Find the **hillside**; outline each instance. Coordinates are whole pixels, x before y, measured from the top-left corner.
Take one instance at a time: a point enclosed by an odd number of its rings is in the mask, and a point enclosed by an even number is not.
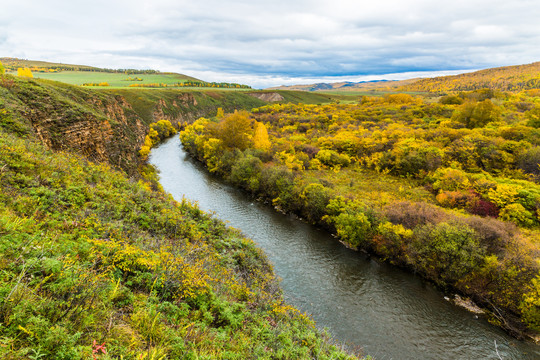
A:
[[[95,91],[53,82],[6,76],[0,80],[0,288],[0,358],[5,359],[166,359],[226,358],[231,359],[289,358],[352,358],[331,345],[308,318],[284,303],[270,264],[254,243],[186,201],[179,203],[158,190],[154,173],[134,158],[152,121],[164,115],[176,124],[215,110],[216,105],[231,109],[262,102],[245,94],[221,93],[204,94],[173,91]],[[144,180],[136,170],[138,166],[145,175]],[[129,173],[113,169],[110,164]]]
[[[485,88],[503,91],[515,91],[535,89],[540,88],[540,62],[536,62],[530,64],[492,68],[464,74],[423,79],[417,81],[400,87],[399,91],[409,91],[432,92],[443,93],[461,91],[470,91]]]

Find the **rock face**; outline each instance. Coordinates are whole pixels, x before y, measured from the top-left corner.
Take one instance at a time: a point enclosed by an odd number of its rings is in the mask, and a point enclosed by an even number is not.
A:
[[[103,96],[96,94],[85,93],[83,97],[75,97],[76,93],[65,96],[48,91],[37,91],[22,91],[17,93],[18,98],[24,103],[23,113],[30,122],[38,139],[49,148],[53,150],[67,150],[76,152],[93,161],[101,162],[106,161],[125,170],[136,168],[135,164],[139,161],[137,157],[137,147],[142,143],[148,126],[133,114],[131,107],[122,97],[114,96]],[[131,117],[125,113],[131,111]]]
[[[192,93],[177,91],[146,91],[138,90],[121,92],[107,91],[97,91],[64,84],[57,85],[53,83],[34,80],[17,80],[16,85],[9,89],[17,102],[17,110],[30,123],[37,138],[51,150],[64,150],[78,153],[93,161],[107,162],[131,175],[135,174],[141,162],[138,151],[142,145],[150,123],[165,119],[179,127],[200,117],[215,113],[218,106],[230,111],[237,108],[260,106],[261,102],[242,93],[235,94],[229,93],[218,94],[217,99],[206,93],[196,92]]]
[[[138,151],[143,143],[150,122],[167,119],[176,125],[192,120],[198,115],[197,102],[192,93],[180,93],[168,102],[158,97],[144,109],[151,111],[147,114],[135,111],[133,106],[123,96],[74,88],[67,92],[59,93],[54,89],[41,87],[39,83],[31,83],[29,87],[22,88],[15,93],[23,105],[20,110],[31,123],[34,131],[39,140],[52,150],[64,150],[77,152],[93,161],[101,162],[105,161],[130,173],[135,172],[140,161]]]
[[[162,119],[169,120],[173,124],[177,126],[182,123],[187,122],[194,119],[198,103],[192,93],[179,93],[169,106],[164,99],[159,99],[156,104],[152,116],[155,122]],[[184,112],[185,109],[191,109],[189,108],[196,110],[194,111]]]
[[[284,100],[283,96],[276,92],[263,92],[259,93],[249,93],[248,95],[259,99],[268,102],[273,102],[280,101]]]

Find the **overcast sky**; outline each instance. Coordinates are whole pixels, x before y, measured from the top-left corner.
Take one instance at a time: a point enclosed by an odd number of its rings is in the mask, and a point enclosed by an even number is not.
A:
[[[0,57],[5,56],[115,68],[149,68],[183,73],[209,81],[230,81],[246,83],[256,87],[323,81],[379,79],[397,79],[409,77],[540,61],[540,0],[311,0],[233,0],[107,0],[17,0],[3,1],[0,7]]]

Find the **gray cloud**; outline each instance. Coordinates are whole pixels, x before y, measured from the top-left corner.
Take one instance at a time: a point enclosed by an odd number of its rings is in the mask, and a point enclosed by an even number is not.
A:
[[[0,43],[0,55],[79,63],[107,67],[157,68],[164,71],[177,71],[211,80],[247,81],[256,86],[279,85],[276,81],[284,82],[326,78],[330,76],[355,78],[383,74],[424,71],[463,70],[540,61],[540,4],[535,0],[500,1],[496,0],[414,1],[380,0],[376,2],[363,0],[243,1],[225,1],[207,0],[193,1],[157,0],[151,1],[46,1],[29,0],[5,4],[0,15],[0,27],[4,41]]]

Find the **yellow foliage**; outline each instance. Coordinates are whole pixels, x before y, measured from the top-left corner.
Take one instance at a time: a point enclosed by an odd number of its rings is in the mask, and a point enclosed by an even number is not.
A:
[[[33,75],[30,69],[25,67],[26,68],[18,68],[17,71],[17,75],[22,77],[26,77],[33,78]]]
[[[216,117],[220,119],[222,119],[224,116],[224,112],[222,108],[220,106],[217,110]]]
[[[253,143],[255,148],[264,150],[268,150],[270,148],[271,144],[269,140],[267,129],[263,122],[256,122],[255,134],[253,138]]]
[[[515,203],[519,192],[523,188],[516,185],[504,184],[500,184],[494,189],[490,189],[487,195],[488,199],[497,205],[498,207],[503,208],[510,204]]]

